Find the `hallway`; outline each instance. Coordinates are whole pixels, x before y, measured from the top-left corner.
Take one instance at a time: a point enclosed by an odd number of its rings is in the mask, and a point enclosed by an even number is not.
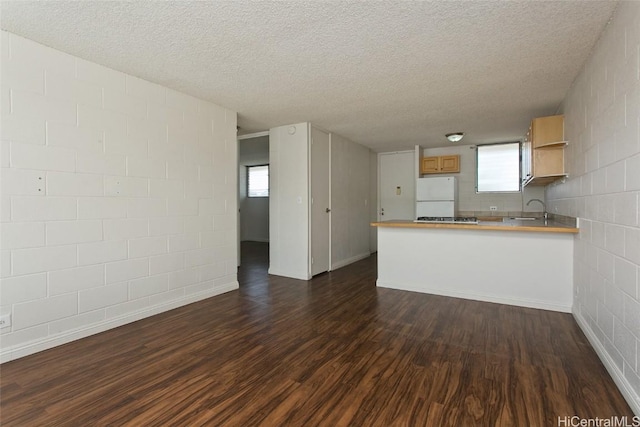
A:
[[[269,243],[249,241],[243,241],[241,244],[241,265],[238,270],[238,281],[241,288],[246,288],[255,285],[263,284],[268,278],[269,256]]]

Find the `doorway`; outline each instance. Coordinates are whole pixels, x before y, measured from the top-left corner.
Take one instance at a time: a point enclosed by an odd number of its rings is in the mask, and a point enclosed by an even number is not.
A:
[[[249,256],[253,252],[243,247],[267,247],[268,254],[269,229],[269,132],[261,132],[254,134],[244,135],[238,137],[238,262],[241,266],[243,256]]]

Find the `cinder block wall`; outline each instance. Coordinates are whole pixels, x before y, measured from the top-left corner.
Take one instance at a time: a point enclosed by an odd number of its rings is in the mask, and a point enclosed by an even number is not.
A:
[[[581,218],[580,231],[574,251],[574,315],[636,412],[640,413],[640,232],[639,206],[640,186],[640,2],[621,2],[580,74],[574,82],[564,102],[565,134],[569,142],[565,160],[569,178],[566,183],[547,187],[546,197],[550,211]]]
[[[236,113],[213,104],[55,50],[6,32],[1,32],[1,68],[1,219],[0,314],[11,314],[11,326],[0,329],[0,360],[6,361],[236,288],[237,222],[237,172]]]

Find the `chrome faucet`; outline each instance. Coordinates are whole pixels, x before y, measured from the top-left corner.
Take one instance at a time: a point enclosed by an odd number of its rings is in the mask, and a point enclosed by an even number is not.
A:
[[[546,204],[541,200],[536,198],[528,201],[526,205],[529,206],[530,203],[535,201],[541,203],[543,207],[543,218],[545,222],[548,220],[548,214],[546,208]]]

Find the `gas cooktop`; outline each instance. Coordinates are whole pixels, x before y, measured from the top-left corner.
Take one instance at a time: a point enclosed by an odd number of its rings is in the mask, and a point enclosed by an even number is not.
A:
[[[478,220],[477,217],[419,217],[413,222],[420,223],[445,223],[478,224]]]

